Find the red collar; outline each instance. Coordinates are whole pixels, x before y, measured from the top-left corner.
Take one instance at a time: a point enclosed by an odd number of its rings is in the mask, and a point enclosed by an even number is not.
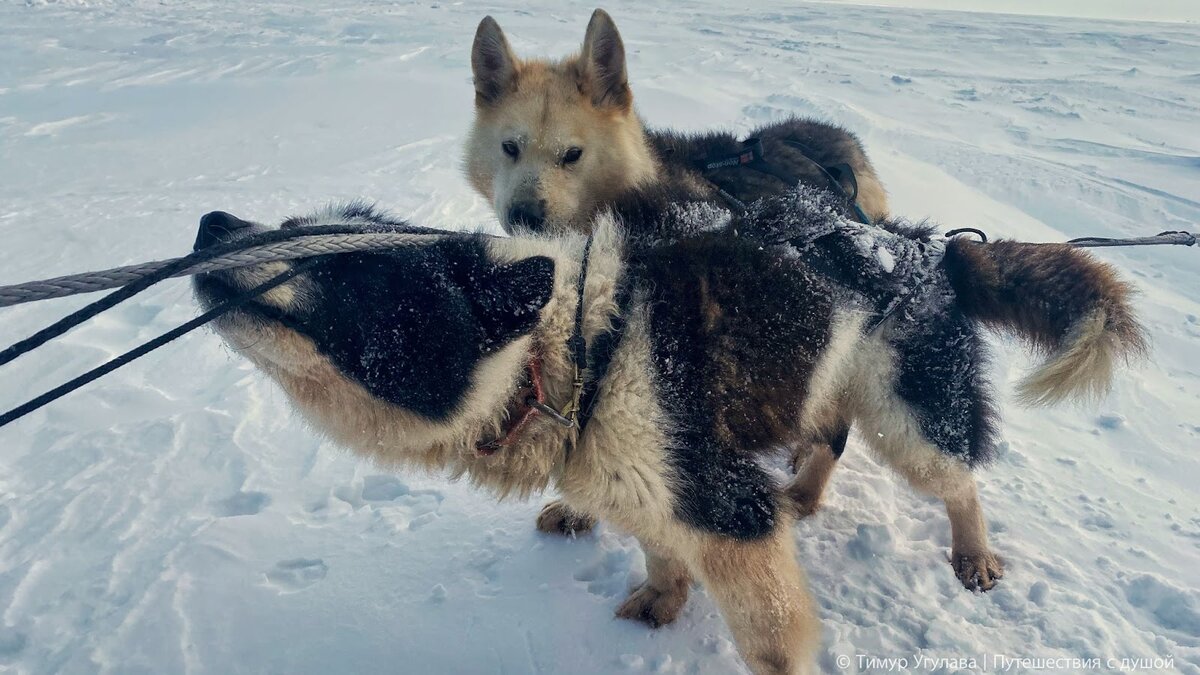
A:
[[[508,418],[502,430],[502,436],[494,439],[477,443],[476,449],[479,454],[487,456],[514,443],[523,431],[535,417],[541,414],[539,410],[529,404],[530,398],[542,404],[546,403],[542,379],[541,356],[532,353],[527,366],[528,383],[516,391],[507,408]]]
[[[479,454],[488,456],[513,443],[536,415],[541,414],[566,427],[579,427],[577,422],[584,386],[584,372],[588,365],[587,344],[583,336],[584,293],[593,239],[589,234],[585,243],[576,285],[577,296],[573,330],[567,342],[574,373],[572,380],[572,397],[561,411],[546,405],[541,373],[541,358],[535,353],[530,355],[527,368],[528,384],[518,389],[506,410],[508,416],[499,438],[477,443],[476,448]]]

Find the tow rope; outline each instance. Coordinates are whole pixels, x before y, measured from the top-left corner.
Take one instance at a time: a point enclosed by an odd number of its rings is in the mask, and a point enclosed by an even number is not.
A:
[[[121,268],[0,287],[0,307],[118,287],[119,289],[1,351],[0,367],[61,335],[78,325],[168,278],[289,259],[308,258],[304,262],[252,289],[62,385],[0,415],[0,428],[10,423],[248,302],[310,268],[325,256],[346,252],[390,249],[404,246],[421,245],[449,238],[468,236],[463,234],[409,226],[401,230],[349,225],[327,225],[289,228],[250,235],[231,242],[214,244],[182,257]]]
[[[0,428],[192,331],[303,273],[329,255],[421,245],[448,238],[478,236],[409,226],[401,230],[349,225],[328,225],[289,228],[250,235],[231,242],[217,243],[182,257],[107,270],[0,287],[0,307],[115,288],[119,289],[1,351],[0,367],[154,285],[166,279],[281,260],[306,259],[289,270],[213,308],[203,314],[71,380],[0,415]],[[586,427],[611,357],[620,341],[630,290],[622,287],[618,301],[619,311],[612,329],[597,338],[596,363],[589,363],[588,349],[582,335],[583,290],[592,240],[588,237],[577,285],[578,297],[573,335],[569,344],[574,370],[571,399],[560,412],[542,404],[538,409],[565,426]],[[1196,246],[1200,235],[1184,231],[1167,231],[1154,236],[1129,238],[1083,237],[1065,242],[1076,247],[1108,247],[1162,245]],[[969,232],[978,235],[986,246],[987,236],[975,227],[948,231],[947,237]],[[744,162],[739,158],[735,164],[755,161],[753,151]],[[590,367],[592,377],[585,381],[582,373]]]

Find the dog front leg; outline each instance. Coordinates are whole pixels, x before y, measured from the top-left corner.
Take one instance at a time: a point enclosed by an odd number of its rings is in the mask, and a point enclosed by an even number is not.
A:
[[[574,510],[563,500],[555,500],[546,504],[542,509],[536,521],[536,526],[538,530],[545,533],[572,536],[590,531],[596,525],[596,519],[590,515]]]
[[[795,557],[794,543],[786,519],[771,534],[759,539],[746,541],[715,535],[702,535],[692,565],[718,604],[744,659],[756,675],[795,675],[815,672],[815,656],[819,647],[820,631],[816,606],[808,590],[805,577]]]
[[[677,618],[688,598],[692,577],[683,561],[639,540],[646,557],[647,579],[641,586],[634,590],[616,611],[616,615],[620,618],[642,621],[655,628],[671,623]]]

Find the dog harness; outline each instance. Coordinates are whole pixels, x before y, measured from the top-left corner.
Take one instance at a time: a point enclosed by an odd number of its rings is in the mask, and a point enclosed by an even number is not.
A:
[[[756,136],[742,141],[742,149],[732,154],[703,158],[694,162],[695,166],[713,186],[722,197],[738,210],[745,211],[747,204],[717,185],[709,176],[712,172],[725,168],[742,167],[768,174],[793,187],[800,183],[798,178],[789,174],[766,160],[762,141]],[[796,149],[826,177],[830,191],[844,199],[861,223],[869,225],[873,223],[857,202],[858,186],[852,167],[847,163],[825,166],[813,159],[812,148],[794,139],[781,139],[781,142]],[[849,191],[843,184],[843,179],[850,185]]]
[[[573,364],[572,398],[558,411],[543,404],[534,406],[565,427],[577,426],[580,434],[584,432],[593,414],[600,388],[624,333],[626,312],[632,295],[627,284],[620,284],[615,300],[619,311],[610,319],[610,327],[596,336],[590,349],[583,335],[584,290],[588,268],[592,239],[590,235],[585,246],[577,288],[578,298],[572,335],[568,342]],[[590,373],[590,377],[584,378],[584,372]]]
[[[545,401],[542,384],[540,359],[535,356],[531,358],[529,366],[531,386],[518,392],[517,397],[525,397],[520,401],[534,412],[546,415],[552,421],[566,428],[576,428],[581,436],[592,416],[601,384],[607,373],[624,333],[626,312],[632,295],[627,284],[621,284],[615,300],[619,311],[610,319],[610,327],[596,337],[590,350],[583,333],[585,290],[593,238],[590,234],[585,243],[576,287],[577,297],[572,333],[567,341],[572,363],[572,379],[571,398],[557,409]],[[525,416],[520,419],[502,439],[478,445],[477,450],[480,454],[489,455],[516,441],[531,417]]]

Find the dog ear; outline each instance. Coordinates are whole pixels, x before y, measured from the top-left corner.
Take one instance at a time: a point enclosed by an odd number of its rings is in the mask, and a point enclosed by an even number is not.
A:
[[[490,104],[496,102],[513,87],[517,72],[517,61],[500,26],[491,16],[486,16],[478,26],[472,49],[471,60],[477,104]]]
[[[540,319],[540,311],[549,301],[553,293],[555,268],[553,260],[544,256],[535,256],[495,268],[472,289],[469,294],[475,307],[475,313],[483,327],[485,338],[484,351],[492,351],[527,333],[535,327]]]
[[[603,9],[596,9],[588,24],[582,49],[582,70],[581,85],[584,91],[589,93],[594,104],[599,107],[612,107],[624,110],[632,106],[632,98],[627,79],[625,51],[621,37],[611,17]]]

